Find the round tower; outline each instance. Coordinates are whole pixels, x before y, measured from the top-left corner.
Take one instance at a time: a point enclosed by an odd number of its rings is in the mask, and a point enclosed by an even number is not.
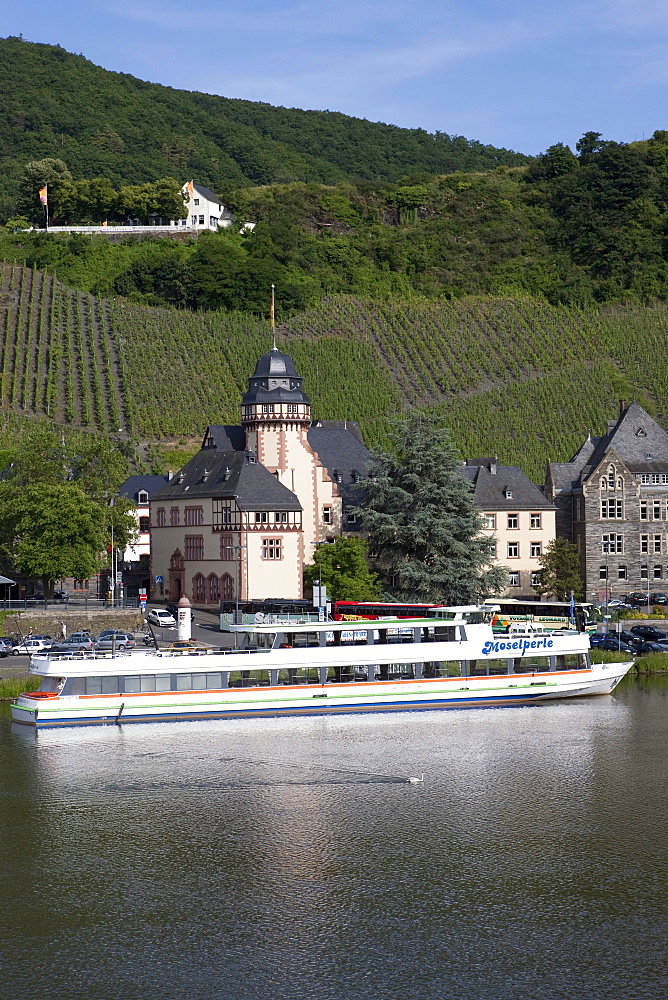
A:
[[[310,401],[302,388],[302,377],[297,375],[292,359],[275,347],[257,360],[254,372],[249,381],[248,390],[242,398],[242,423],[246,431],[247,449],[255,451],[259,461],[268,466],[283,467],[277,444],[272,446],[269,441],[279,433],[304,435],[311,422]]]

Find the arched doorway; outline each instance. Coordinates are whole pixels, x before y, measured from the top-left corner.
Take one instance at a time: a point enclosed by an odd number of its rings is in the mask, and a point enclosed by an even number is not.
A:
[[[184,593],[184,576],[185,570],[184,559],[180,549],[177,548],[171,557],[169,571],[169,588],[168,595],[171,601],[178,601]]]

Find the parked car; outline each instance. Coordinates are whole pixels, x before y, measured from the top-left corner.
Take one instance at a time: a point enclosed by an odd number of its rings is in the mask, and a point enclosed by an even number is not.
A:
[[[93,650],[95,645],[91,637],[87,636],[73,634],[67,638],[59,640],[51,646],[51,650],[55,652],[61,652],[85,650]]]
[[[649,641],[645,642],[641,642],[634,647],[639,655],[643,655],[651,653],[664,653],[668,652],[668,646],[656,642]]]
[[[56,602],[66,602],[69,598],[69,592],[62,590],[55,590],[53,596],[53,600]]]
[[[620,640],[609,638],[604,639],[597,648],[608,651],[629,653],[635,655],[636,653],[636,648]]]
[[[668,638],[668,634],[655,626],[651,625],[638,625],[632,627],[630,631],[644,641],[650,641],[665,640]]]
[[[590,634],[590,645],[592,648],[596,648],[600,647],[601,643],[607,638],[607,633],[595,632]]]
[[[178,605],[173,603],[169,603],[165,606],[165,610],[169,612],[174,617],[177,622],[178,620]],[[191,622],[195,620],[195,614],[191,611]]]
[[[174,627],[176,624],[176,619],[170,612],[165,609],[152,608],[148,611],[147,620],[152,624],[163,627]]]
[[[98,637],[95,647],[98,650],[110,650],[115,649],[121,651],[135,646],[134,636],[129,633],[113,633]]]
[[[665,605],[668,601],[668,596],[666,593],[660,592],[658,593],[654,593],[650,595],[650,603],[653,605]]]
[[[41,651],[46,648],[51,646],[51,640],[31,637],[14,646],[11,651],[12,655],[32,655]]]
[[[0,657],[3,658],[7,657],[11,653],[13,648],[13,644],[10,640],[0,637]]]
[[[625,608],[629,606],[626,597],[620,598],[615,598],[609,601],[607,605],[608,609]]]

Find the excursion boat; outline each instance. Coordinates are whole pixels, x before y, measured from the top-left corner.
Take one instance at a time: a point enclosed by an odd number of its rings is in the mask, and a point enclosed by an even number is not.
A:
[[[492,607],[436,607],[431,618],[409,619],[388,618],[365,622],[292,622],[231,626],[241,643],[236,649],[184,648],[122,651],[116,654],[83,651],[64,653],[44,651],[33,656],[29,672],[43,678],[38,691],[22,694],[11,707],[13,721],[38,727],[224,718],[507,706],[598,694],[610,694],[634,662],[590,664],[587,633],[543,631],[518,628],[501,635],[491,629]]]

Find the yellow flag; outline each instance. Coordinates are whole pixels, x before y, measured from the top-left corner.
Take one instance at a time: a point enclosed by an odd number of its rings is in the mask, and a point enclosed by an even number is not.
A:
[[[48,205],[47,186],[46,184],[44,187],[39,190],[39,195],[41,205]]]

